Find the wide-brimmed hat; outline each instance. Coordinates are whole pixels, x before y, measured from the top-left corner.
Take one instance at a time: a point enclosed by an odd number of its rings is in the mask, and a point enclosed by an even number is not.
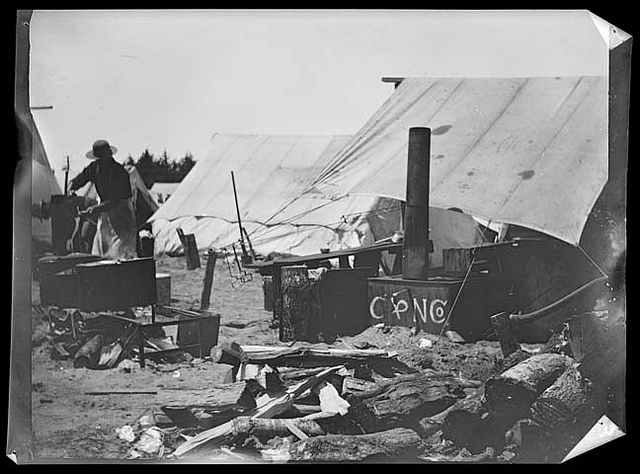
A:
[[[97,159],[101,158],[104,152],[108,150],[113,154],[117,153],[117,148],[109,144],[106,140],[101,139],[93,142],[92,150],[86,153],[86,157],[89,159]]]

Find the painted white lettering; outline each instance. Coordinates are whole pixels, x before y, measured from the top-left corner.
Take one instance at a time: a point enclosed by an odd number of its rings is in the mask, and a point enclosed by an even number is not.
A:
[[[402,299],[397,302],[397,304],[392,298],[392,303],[394,307],[393,313],[395,313],[398,320],[402,320],[400,313],[403,313],[407,311],[409,306],[407,302],[406,301]]]
[[[447,302],[439,299],[435,299],[431,302],[430,307],[429,314],[432,321],[437,324],[441,324],[445,322],[446,316],[445,305],[446,307]]]
[[[384,298],[380,296],[376,296],[371,300],[370,305],[370,309],[369,307],[371,317],[375,319],[380,319],[384,318],[384,314],[380,315],[377,314],[375,309],[377,301],[384,301]]]
[[[428,302],[427,298],[423,298],[422,301],[422,309],[416,297],[413,298],[414,310],[414,320],[417,312],[422,320],[426,325],[427,321],[427,302]]]

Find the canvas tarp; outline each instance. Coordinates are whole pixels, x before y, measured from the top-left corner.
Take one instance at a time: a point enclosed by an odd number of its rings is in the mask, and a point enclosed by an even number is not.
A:
[[[577,244],[589,213],[607,180],[608,154],[607,77],[556,77],[552,78],[406,78],[392,95],[315,179],[304,194],[333,198],[360,195],[375,195],[404,200],[406,191],[407,148],[409,128],[428,127],[432,129],[430,191],[431,205],[437,207],[457,207],[472,215],[494,222],[505,222],[534,229],[573,244]]]
[[[194,233],[199,249],[227,247],[237,242],[240,237],[230,172],[234,171],[242,224],[246,229],[254,250],[261,254],[280,253],[300,255],[316,253],[323,247],[334,250],[368,244],[391,235],[402,227],[399,201],[375,196],[351,196],[339,199],[329,199],[319,196],[299,196],[318,174],[349,141],[350,136],[313,136],[214,134],[208,154],[199,160],[170,199],[152,217],[156,253],[179,253],[182,249],[176,230],[180,228],[187,234]],[[455,224],[464,229],[454,236],[438,238],[437,249],[443,246],[472,245],[478,238],[474,221],[469,215],[442,211],[432,221],[432,227],[446,229]],[[448,224],[435,224],[439,220],[446,220]]]

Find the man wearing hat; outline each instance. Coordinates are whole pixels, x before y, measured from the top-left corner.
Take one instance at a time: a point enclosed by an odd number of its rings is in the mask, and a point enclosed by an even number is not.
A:
[[[105,140],[97,140],[93,145],[92,150],[86,154],[87,159],[95,160],[70,182],[68,189],[72,192],[82,187],[89,182],[93,183],[100,199],[100,203],[78,213],[80,216],[92,221],[97,218],[97,228],[93,243],[92,253],[111,259],[131,259],[136,257],[136,231],[135,216],[132,201],[132,193],[129,175],[124,166],[114,160],[113,156],[117,151],[116,147],[112,146]]]

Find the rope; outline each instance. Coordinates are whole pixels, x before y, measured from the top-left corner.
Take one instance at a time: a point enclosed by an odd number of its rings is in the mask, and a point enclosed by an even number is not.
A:
[[[579,244],[577,246],[583,253],[587,258],[602,275],[608,277],[608,275],[604,271],[593,259]]]
[[[326,203],[321,206],[316,207],[282,221],[273,224],[263,223],[259,223],[266,229],[282,225],[291,225],[295,227],[308,226],[328,226],[336,224],[343,223],[343,219],[325,224],[294,224],[293,221],[305,216],[331,203]],[[356,211],[342,215],[341,217],[361,216],[359,217],[375,214],[379,214],[387,211],[401,208],[400,204],[388,207],[371,210]],[[250,234],[252,236],[263,229],[255,229]]]
[[[343,218],[355,216],[362,217],[367,217],[371,215],[381,214],[390,210],[396,210],[402,207],[397,205],[371,210],[355,211],[351,213],[343,214],[339,220],[325,224],[295,224],[291,222],[299,217],[295,216],[289,219],[273,224],[262,223],[263,227],[256,229],[249,233],[250,236],[258,236],[273,227],[276,227],[282,225],[290,225],[297,228],[306,227],[325,227],[332,230],[330,226],[345,223]],[[318,209],[319,207],[310,210],[304,213],[298,215],[302,217]]]
[[[482,237],[478,243],[474,248],[473,254],[471,262],[468,267],[466,273],[453,301],[451,308],[444,322],[440,331],[439,336],[442,336],[443,333],[448,324],[450,318],[452,314],[462,292],[462,290],[468,280],[471,270],[476,259],[477,249],[481,246],[484,241],[484,236],[485,232],[492,220],[489,220],[486,227],[481,233]]]

